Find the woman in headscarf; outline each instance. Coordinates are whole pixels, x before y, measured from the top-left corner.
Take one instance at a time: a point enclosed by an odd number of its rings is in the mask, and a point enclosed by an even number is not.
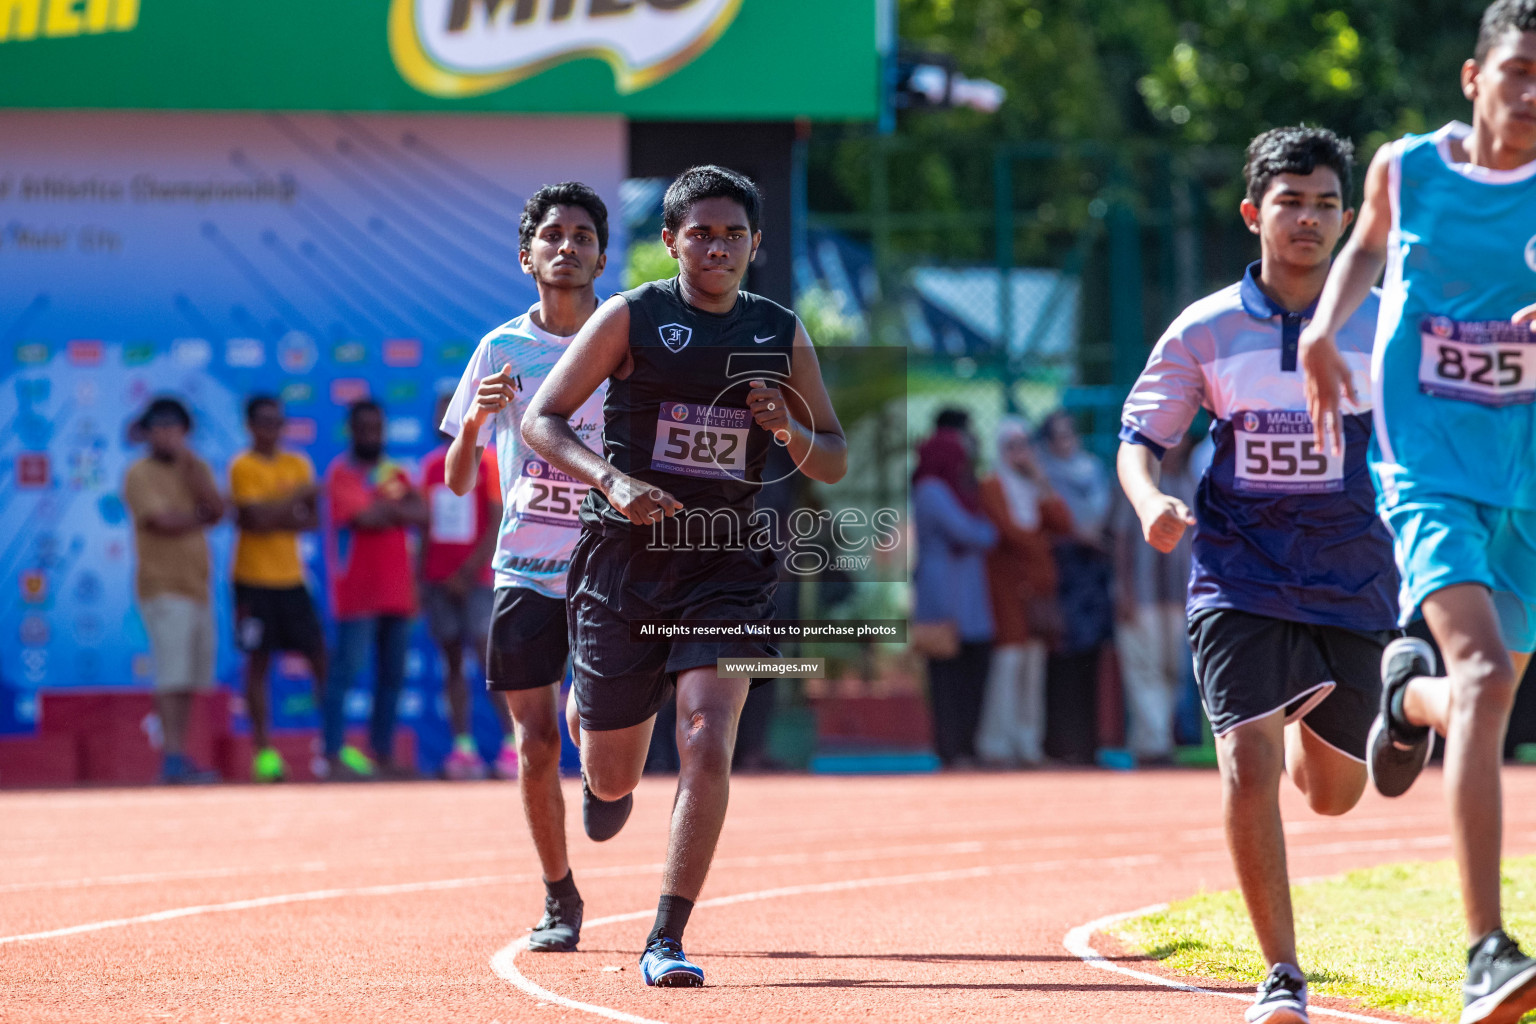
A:
[[[968,431],[968,416],[963,410],[947,409],[938,414],[934,434],[918,446],[912,494],[916,540],[916,562],[913,575],[914,607],[912,617],[914,646],[926,657],[936,752],[944,765],[965,765],[975,760],[975,739],[993,634],[993,622],[986,582],[984,555],[997,542],[997,532],[981,511],[973,462],[974,442]]]
[[[1063,615],[1063,636],[1047,661],[1047,754],[1074,763],[1093,763],[1100,738],[1100,689],[1101,659],[1113,634],[1114,614],[1111,581],[1113,565],[1106,530],[1113,492],[1110,474],[1102,459],[1083,449],[1073,418],[1064,410],[1058,410],[1045,418],[1038,432],[1040,465],[1047,479],[1072,513],[1073,536],[1056,539],[1053,547],[1059,578],[1058,595]]]
[[[1056,592],[1058,578],[1050,541],[1072,533],[1072,515],[1040,468],[1027,425],[1019,418],[1005,418],[998,427],[996,471],[980,483],[980,506],[999,532],[999,544],[987,555],[986,564],[995,627],[994,646],[976,748],[983,762],[1034,766],[1042,761],[1047,654],[1061,633],[1061,618]]]

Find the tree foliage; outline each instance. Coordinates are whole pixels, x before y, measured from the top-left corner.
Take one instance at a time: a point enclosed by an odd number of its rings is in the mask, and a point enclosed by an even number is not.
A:
[[[1009,89],[1008,102],[993,118],[966,112],[911,114],[902,131],[985,132],[1007,138],[1144,140],[1192,144],[1241,145],[1263,128],[1302,121],[1325,124],[1370,149],[1385,139],[1466,114],[1457,79],[1459,65],[1471,53],[1483,0],[1118,0],[899,0],[899,26],[904,44],[951,55],[964,73],[997,81]]]

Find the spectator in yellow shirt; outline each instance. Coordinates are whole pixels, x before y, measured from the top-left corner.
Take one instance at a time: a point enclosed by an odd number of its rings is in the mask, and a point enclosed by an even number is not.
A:
[[[252,769],[252,781],[275,782],[287,777],[286,763],[269,741],[268,676],[272,652],[296,652],[307,661],[315,686],[315,707],[323,709],[322,690],[327,672],[323,631],[306,583],[297,534],[318,528],[318,489],[312,464],[305,456],[278,447],[286,420],[279,400],[260,394],[247,401],[246,418],[253,445],[230,464],[230,494],[237,511],[238,534],[234,565],[236,635],[240,648],[246,652],[245,692],[255,751]]]

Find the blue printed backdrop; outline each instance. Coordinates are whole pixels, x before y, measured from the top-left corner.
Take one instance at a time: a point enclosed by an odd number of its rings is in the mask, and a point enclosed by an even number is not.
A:
[[[140,453],[127,442],[127,424],[153,394],[172,393],[187,401],[197,421],[192,446],[221,476],[244,443],[242,401],[254,391],[280,394],[290,417],[290,445],[309,454],[319,472],[344,448],[344,406],[370,393],[388,410],[390,453],[412,465],[440,441],[430,421],[435,392],[455,383],[478,336],[526,308],[536,296],[516,264],[518,215],[526,195],[543,183],[574,178],[589,182],[616,207],[625,160],[624,125],[616,119],[135,114],[0,112],[0,323],[0,603],[0,732],[34,729],[39,688],[148,685],[152,669],[132,593],[132,532],[119,494],[123,473]],[[403,720],[436,724],[440,717],[437,659],[419,628],[411,651]],[[219,679],[231,684],[239,674],[229,625],[231,529],[211,531],[220,635]],[[273,704],[278,727],[314,724],[308,683],[299,664],[279,663]],[[625,245],[617,222],[602,293],[618,289]],[[303,550],[322,603],[325,584],[320,538],[306,536]],[[445,737],[434,728],[417,730],[425,761]],[[366,693],[357,693],[351,711],[366,711]]]

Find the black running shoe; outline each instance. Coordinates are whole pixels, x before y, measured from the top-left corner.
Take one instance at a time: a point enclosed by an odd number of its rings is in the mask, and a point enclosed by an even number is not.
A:
[[[1368,736],[1368,772],[1373,785],[1383,796],[1396,797],[1406,792],[1427,764],[1433,749],[1434,731],[1426,727],[1415,727],[1396,721],[1391,712],[1394,697],[1413,677],[1434,675],[1438,671],[1434,651],[1424,640],[1403,636],[1386,645],[1382,659],[1382,689],[1380,709]]]
[[[544,915],[538,923],[533,927],[527,948],[531,951],[542,952],[575,952],[580,936],[584,905],[579,896],[562,899],[546,895]]]
[[[687,959],[678,941],[664,937],[653,940],[641,955],[640,962],[643,979],[648,986],[669,987],[698,987],[704,984],[703,970]]]
[[[1467,976],[1463,988],[1464,1009],[1460,1019],[1461,1024],[1516,1024],[1526,1012],[1536,1008],[1536,961],[1524,955],[1516,943],[1501,930],[1494,930],[1469,951]]]
[[[617,835],[627,821],[633,805],[632,793],[614,801],[603,801],[593,795],[583,775],[583,823],[586,834],[594,841],[605,841]]]
[[[1308,987],[1303,977],[1295,967],[1287,964],[1276,964],[1258,989],[1255,1001],[1245,1013],[1245,1020],[1251,1024],[1310,1024],[1307,1008]]]

